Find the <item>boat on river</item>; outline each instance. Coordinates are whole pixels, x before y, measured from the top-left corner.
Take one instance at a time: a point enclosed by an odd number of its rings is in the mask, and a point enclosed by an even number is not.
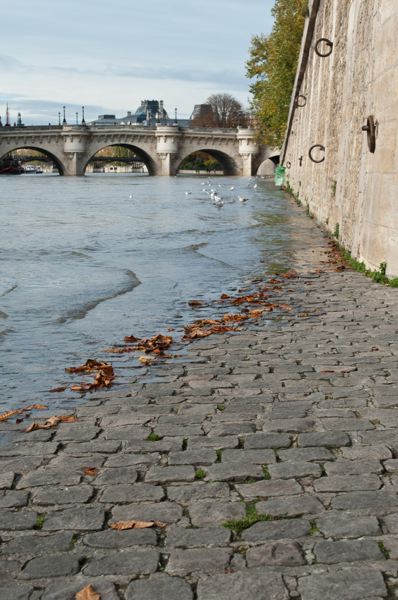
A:
[[[19,175],[25,172],[23,166],[19,160],[12,157],[7,157],[0,160],[0,175]]]

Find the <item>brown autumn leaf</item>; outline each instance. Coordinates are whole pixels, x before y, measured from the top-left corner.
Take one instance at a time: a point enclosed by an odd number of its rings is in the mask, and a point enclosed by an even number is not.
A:
[[[34,422],[25,429],[24,432],[29,433],[36,430],[41,429],[49,429],[54,427],[58,425],[59,423],[64,422],[69,423],[73,423],[79,421],[75,415],[63,415],[61,416],[51,416],[43,423]]]
[[[139,339],[132,336],[126,336],[125,340],[136,344],[132,346],[118,346],[105,349],[104,352],[119,354],[139,351],[143,351],[146,353],[153,353],[160,356],[164,354],[164,351],[170,347],[173,342],[173,338],[162,334],[158,334],[150,338],[144,339],[146,338]]]
[[[86,467],[83,472],[84,472],[85,475],[90,477],[94,477],[99,473],[99,469],[94,467]]]
[[[160,521],[144,521],[131,520],[127,521],[121,521],[110,523],[110,528],[118,530],[137,529],[155,528],[154,527],[160,528],[164,528],[168,525]]]
[[[75,594],[75,600],[101,600],[101,597],[90,584]]]
[[[59,393],[64,392],[67,388],[69,386],[59,386],[61,387],[56,387],[49,390],[47,390],[51,393]]]
[[[230,299],[231,296],[225,293],[221,294],[220,298],[221,300],[225,300]]]
[[[264,310],[262,309],[258,309],[254,310],[251,310],[249,313],[250,318],[254,318],[255,319],[260,318],[263,314]]]
[[[293,310],[292,306],[291,306],[287,304],[281,304],[280,303],[279,308],[285,311],[288,311],[289,312]]]
[[[125,336],[124,339],[125,343],[133,343],[141,341],[139,340],[141,339],[134,336],[135,335],[131,335],[129,336]]]
[[[77,367],[69,367],[64,370],[69,373],[73,374],[82,373],[91,373],[99,370],[109,365],[109,363],[104,362],[100,362],[94,359],[88,359],[84,364]]]
[[[18,415],[26,413],[32,410],[44,410],[48,408],[46,405],[38,404],[34,404],[23,408],[18,409],[14,409],[1,414],[0,415],[0,422],[5,421],[16,415]]]
[[[298,272],[293,269],[291,269],[286,272],[280,275],[282,277],[286,279],[293,279],[298,277]]]
[[[228,322],[240,322],[248,319],[248,315],[228,313],[223,315],[223,321]]]

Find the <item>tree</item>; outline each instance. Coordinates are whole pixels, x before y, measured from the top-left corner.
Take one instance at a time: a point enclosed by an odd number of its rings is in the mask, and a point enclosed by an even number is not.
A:
[[[242,106],[239,101],[235,99],[232,95],[224,93],[225,94],[213,94],[206,100],[206,104],[211,105],[214,118],[214,121],[217,127],[234,128],[240,125],[245,125],[247,121],[247,118]]]
[[[261,34],[253,37],[250,50],[250,57],[247,63],[247,76],[255,81],[250,87],[253,96],[252,107],[255,123],[260,139],[265,143],[278,146],[282,144],[286,127],[291,97],[293,89],[308,0],[276,0],[272,12],[275,20],[272,32],[268,37]]]

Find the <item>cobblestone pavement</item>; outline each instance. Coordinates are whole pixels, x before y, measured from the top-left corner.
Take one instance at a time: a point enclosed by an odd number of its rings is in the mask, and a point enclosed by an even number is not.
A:
[[[53,430],[22,433],[22,425],[3,423],[0,430],[10,432],[8,445],[0,448],[0,600],[69,600],[90,582],[103,600],[373,600],[398,598],[398,339],[397,335],[398,291],[382,287],[351,271],[333,272],[303,275],[287,282],[279,296],[294,309],[286,316],[234,334],[216,335],[191,345],[186,360],[150,368],[150,375],[121,391],[96,394],[76,410],[78,423],[62,424]],[[159,520],[168,524],[165,529],[114,531],[108,523],[126,519]],[[85,467],[97,467],[97,476],[84,475]]]

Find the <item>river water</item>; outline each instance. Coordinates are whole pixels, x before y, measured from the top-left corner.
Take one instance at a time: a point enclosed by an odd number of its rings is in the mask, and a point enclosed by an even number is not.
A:
[[[206,178],[194,177],[159,178],[130,175],[94,175],[81,178],[67,178],[43,175],[0,177],[0,411],[39,400],[49,402],[53,407],[79,401],[77,394],[49,394],[48,389],[70,382],[64,367],[80,364],[90,357],[106,357],[100,352],[104,347],[122,342],[124,335],[149,336],[172,327],[179,330],[196,316],[186,303],[191,299],[212,300],[222,292],[238,287],[253,274],[290,266],[296,249],[297,221],[291,219],[292,205],[270,182],[261,179],[214,177],[208,186]],[[213,187],[224,200],[224,207],[216,208],[206,192]],[[238,196],[248,197],[248,203],[239,202]]]

